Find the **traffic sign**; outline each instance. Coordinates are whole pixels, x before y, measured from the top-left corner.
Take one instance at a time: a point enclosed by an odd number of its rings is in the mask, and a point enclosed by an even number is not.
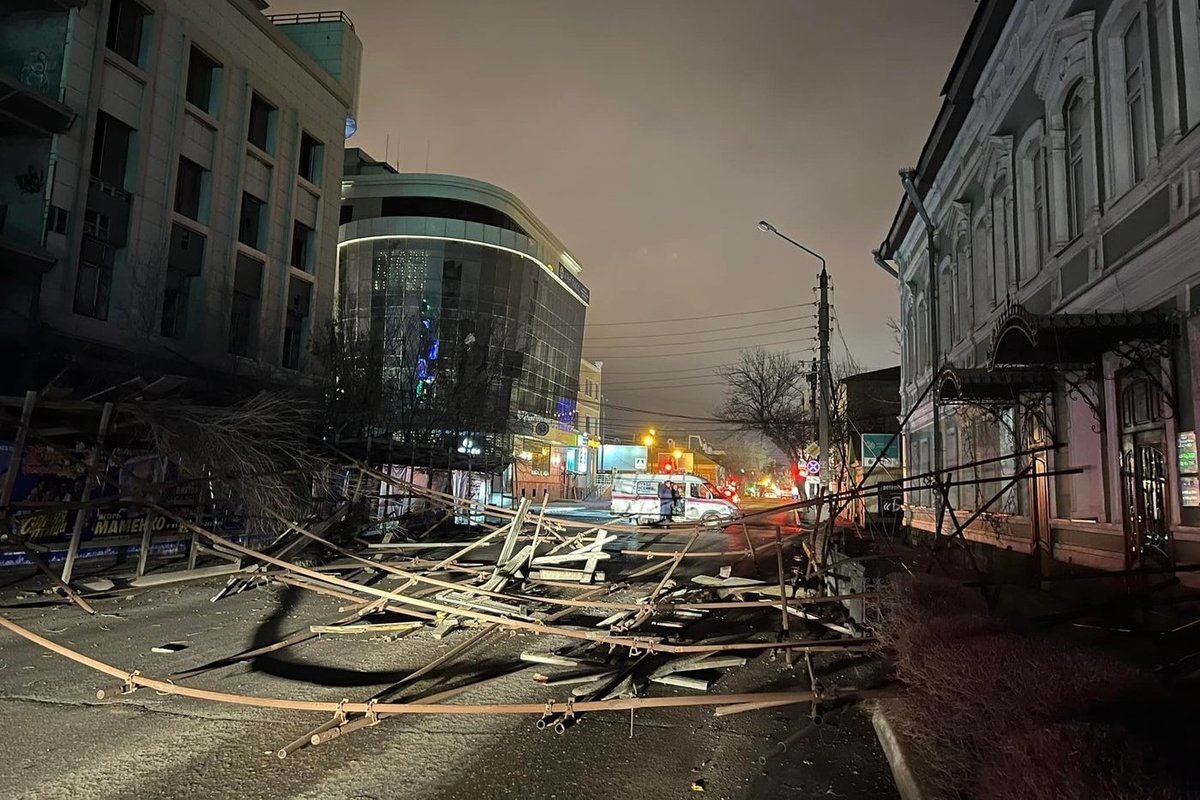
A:
[[[818,475],[821,470],[821,463],[814,459],[808,462],[806,466],[807,470],[810,475]]]
[[[811,460],[817,459],[820,454],[820,449],[818,443],[812,443],[805,449],[805,455]]]

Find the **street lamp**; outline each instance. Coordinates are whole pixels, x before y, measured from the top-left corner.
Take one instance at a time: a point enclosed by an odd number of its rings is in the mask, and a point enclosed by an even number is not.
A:
[[[825,257],[784,234],[768,221],[761,219],[758,223],[759,229],[777,236],[819,260],[822,268],[819,277],[820,300],[818,310],[819,357],[821,368],[819,381],[821,402],[819,410],[818,423],[819,431],[818,436],[819,458],[823,465],[828,466],[829,450],[830,413],[829,328],[828,286],[828,276]]]

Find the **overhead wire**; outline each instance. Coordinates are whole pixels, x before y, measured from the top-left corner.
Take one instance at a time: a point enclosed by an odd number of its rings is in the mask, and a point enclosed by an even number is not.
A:
[[[815,303],[811,302],[783,306],[765,309],[760,309],[726,313],[705,315],[705,319],[712,319],[751,315],[813,306]],[[597,327],[602,326],[627,325],[663,324],[684,321],[695,321],[696,315],[670,319],[656,319],[652,320],[594,323],[589,323]]]
[[[771,325],[809,320],[813,319],[813,315],[790,317],[783,319],[766,321],[734,326],[700,328],[693,331],[679,331],[650,334],[629,334],[608,336],[588,337],[592,341],[615,339],[638,338],[660,338],[683,335],[687,335],[691,333],[712,333],[724,331],[740,330]]]
[[[733,337],[723,336],[711,339],[690,340],[682,343],[691,345],[733,340],[734,339],[755,338],[765,336],[770,336],[797,333],[815,329],[816,325],[807,325],[791,329],[776,331],[770,331]],[[606,344],[601,346],[606,350],[617,349],[626,349],[669,346],[668,342],[660,341],[632,344]],[[667,337],[674,339],[679,337]]]
[[[628,359],[639,358],[676,358],[686,356],[704,355],[715,353],[735,351],[748,349],[744,346],[733,346],[735,347],[721,348],[690,352],[670,352],[654,354],[629,355],[619,354],[605,357],[602,352],[598,357],[600,360],[607,360],[607,358]],[[777,347],[802,342],[811,341],[811,337],[767,343],[763,346]],[[812,351],[811,347],[797,352],[807,352]],[[587,359],[594,361],[597,357],[590,357]]]

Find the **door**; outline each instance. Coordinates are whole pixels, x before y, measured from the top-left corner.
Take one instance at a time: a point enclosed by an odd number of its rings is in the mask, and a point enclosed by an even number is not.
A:
[[[1120,407],[1122,428],[1120,466],[1120,477],[1126,552],[1126,568],[1131,569],[1168,566],[1173,562],[1169,522],[1167,515],[1167,485],[1168,481],[1161,390],[1145,378],[1121,381]]]

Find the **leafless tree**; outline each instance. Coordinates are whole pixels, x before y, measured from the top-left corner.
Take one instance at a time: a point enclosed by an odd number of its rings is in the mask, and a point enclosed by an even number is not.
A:
[[[314,487],[329,474],[330,464],[321,457],[313,443],[320,416],[319,406],[301,399],[263,392],[242,401],[222,406],[201,405],[175,398],[129,404],[127,408],[135,423],[143,427],[153,451],[178,466],[181,479],[204,479],[215,503],[225,512],[244,516],[252,528],[256,521],[273,527],[273,521],[260,519],[257,509],[270,508],[292,519],[300,519],[311,513]]]
[[[741,351],[739,361],[719,371],[728,383],[725,400],[716,415],[742,431],[762,435],[793,461],[801,458],[805,447],[815,436],[815,420],[806,390],[810,368],[808,363],[786,353],[758,349]]]

